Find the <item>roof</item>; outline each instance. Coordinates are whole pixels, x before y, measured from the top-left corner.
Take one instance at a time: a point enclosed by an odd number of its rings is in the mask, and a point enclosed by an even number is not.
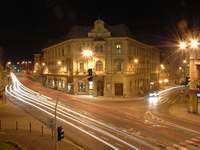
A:
[[[89,33],[92,29],[92,27],[91,26],[87,27],[77,25],[71,28],[66,36],[66,37],[71,38],[82,38],[86,37],[84,38],[88,37],[88,31]],[[111,32],[111,36],[114,37],[120,37],[131,36],[131,33],[129,29],[126,25],[122,24],[118,24],[120,25],[106,26],[106,28]]]

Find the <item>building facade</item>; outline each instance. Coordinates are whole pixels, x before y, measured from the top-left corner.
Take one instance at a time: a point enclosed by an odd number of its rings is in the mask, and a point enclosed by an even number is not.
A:
[[[34,54],[34,66],[33,73],[41,74],[41,54]]]
[[[86,30],[88,32],[79,37],[69,37],[61,42],[48,46],[42,50],[45,66],[43,66],[44,84],[49,87],[64,91],[71,94],[87,94],[95,96],[124,96],[126,97],[138,95],[142,95],[149,91],[153,84],[155,87],[159,81],[159,74],[160,54],[159,50],[151,46],[142,43],[122,33],[117,34],[118,30],[110,27],[111,31],[106,28],[103,21],[99,19],[94,22],[94,27]],[[77,27],[78,32],[83,32],[82,28]],[[69,35],[73,35],[75,29],[73,29]],[[89,55],[84,55],[84,52],[91,54]]]

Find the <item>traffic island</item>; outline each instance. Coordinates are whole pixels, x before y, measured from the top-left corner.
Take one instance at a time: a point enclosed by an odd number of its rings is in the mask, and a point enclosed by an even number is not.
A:
[[[8,141],[0,141],[0,150],[25,150],[25,148],[23,148],[18,144],[14,143],[16,142]]]
[[[200,108],[200,103],[197,101],[200,101],[200,94],[198,90],[196,89],[190,89],[188,103],[188,110],[190,113],[194,113],[199,114],[200,113],[199,106]]]
[[[15,141],[21,145],[27,149],[21,149],[24,150],[53,150],[55,145],[54,138],[52,135],[52,131],[43,124],[38,120],[25,111],[24,111],[8,101],[5,103],[7,104],[1,105],[0,114],[0,141]],[[62,142],[59,143],[59,149],[62,150],[80,150],[81,148],[73,143],[69,139],[65,138]],[[15,149],[1,148],[0,146],[0,150],[19,150],[15,146]]]

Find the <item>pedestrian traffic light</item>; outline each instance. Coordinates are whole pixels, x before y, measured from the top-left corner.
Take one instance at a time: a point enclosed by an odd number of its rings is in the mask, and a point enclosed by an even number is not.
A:
[[[188,85],[190,81],[190,77],[188,76],[186,76],[185,81],[185,85]]]
[[[93,77],[88,77],[88,81],[93,81]]]
[[[57,127],[57,141],[61,141],[64,137],[64,132],[62,126],[58,126],[60,127]]]
[[[88,69],[88,75],[91,76],[92,76],[92,69]]]

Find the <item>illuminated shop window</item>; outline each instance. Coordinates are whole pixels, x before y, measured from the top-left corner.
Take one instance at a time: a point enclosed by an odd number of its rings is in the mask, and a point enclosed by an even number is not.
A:
[[[58,87],[61,88],[62,88],[62,84],[61,81],[58,81]]]
[[[72,89],[72,84],[70,83],[69,82],[67,86],[67,90],[69,93]]]
[[[93,89],[93,81],[89,81],[89,88],[90,90]]]
[[[65,81],[63,79],[62,83],[62,87],[64,90],[65,86]]]
[[[78,85],[78,91],[81,92],[86,92],[86,84],[83,82],[79,82]]]
[[[55,82],[56,81],[52,80],[52,86],[55,87]]]

